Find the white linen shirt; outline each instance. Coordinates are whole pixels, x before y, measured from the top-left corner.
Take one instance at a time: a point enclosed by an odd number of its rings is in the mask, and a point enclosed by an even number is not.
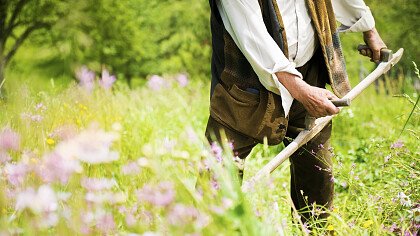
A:
[[[318,41],[314,27],[306,5],[305,0],[276,0],[283,20],[288,45],[289,59],[284,55],[280,48],[269,34],[264,23],[258,0],[218,0],[217,6],[226,29],[249,62],[258,76],[260,81],[265,88],[281,96],[285,115],[287,116],[293,101],[293,98],[289,92],[277,79],[276,72],[287,72],[302,77],[296,68],[304,65],[313,55],[318,45]],[[340,31],[357,32],[362,32],[370,30],[374,28],[375,24],[373,17],[369,9],[362,0],[333,0],[332,3],[337,20],[342,24],[339,29]]]

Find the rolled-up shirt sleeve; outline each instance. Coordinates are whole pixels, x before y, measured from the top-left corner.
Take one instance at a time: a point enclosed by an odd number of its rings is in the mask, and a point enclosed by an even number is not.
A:
[[[282,100],[282,105],[286,115],[289,113],[293,98],[289,92],[277,79],[276,72],[288,72],[302,78],[301,73],[297,71],[295,63],[289,61],[274,40],[269,34],[265,26],[259,4],[257,0],[221,0],[216,3],[226,29],[235,42],[238,47],[247,59],[256,73],[262,85],[268,90],[281,96]]]
[[[335,15],[337,20],[342,24],[339,29],[339,31],[344,32],[363,32],[371,30],[375,27],[375,22],[369,7],[365,4],[363,0],[333,0],[332,3]]]

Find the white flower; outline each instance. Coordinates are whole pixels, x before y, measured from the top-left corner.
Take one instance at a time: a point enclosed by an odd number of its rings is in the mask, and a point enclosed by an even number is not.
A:
[[[50,186],[46,185],[41,185],[36,193],[32,187],[24,191],[19,193],[17,197],[15,209],[18,210],[23,210],[27,208],[31,209],[34,213],[47,213],[56,211],[58,207],[57,197],[55,192]]]
[[[411,207],[412,203],[411,202],[411,198],[410,200],[409,196],[405,195],[403,192],[399,192],[397,196],[397,197],[400,201],[401,205],[407,207]]]

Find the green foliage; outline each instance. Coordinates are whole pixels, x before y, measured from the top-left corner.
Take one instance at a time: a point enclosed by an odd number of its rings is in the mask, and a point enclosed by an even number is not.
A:
[[[207,5],[200,1],[178,1],[174,2],[137,0],[119,1],[109,1],[105,0],[85,1],[73,1],[69,6],[71,10],[66,17],[61,19],[54,29],[50,32],[51,36],[50,42],[58,48],[60,58],[70,65],[69,72],[84,64],[99,72],[103,66],[108,67],[113,71],[130,82],[135,77],[144,78],[152,74],[173,74],[181,72],[187,72],[193,76],[208,74],[209,70],[208,60],[210,54],[208,16]],[[46,36],[37,35],[42,38]]]
[[[420,10],[418,6],[418,1],[414,0],[390,0],[385,2],[372,0],[366,0],[366,3],[371,9],[375,18],[376,26],[390,49],[394,49],[405,48],[404,56],[400,62],[403,68],[407,71],[412,70],[412,61],[416,61],[420,56],[420,43],[417,38],[420,33],[420,22],[419,20]]]

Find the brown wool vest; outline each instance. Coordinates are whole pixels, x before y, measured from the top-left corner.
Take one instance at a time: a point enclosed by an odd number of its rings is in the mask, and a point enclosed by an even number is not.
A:
[[[226,126],[254,139],[261,143],[266,136],[270,145],[278,144],[282,141],[286,133],[287,119],[284,115],[280,97],[264,88],[254,70],[228,33],[225,28],[217,8],[216,0],[209,0],[211,11],[211,26],[213,51],[212,56],[212,75],[210,109],[210,115],[217,121]],[[350,89],[334,15],[330,0],[307,0],[307,4],[314,26],[316,30],[329,76],[329,81],[336,95],[340,97],[344,96]],[[277,5],[276,0],[259,0],[264,22],[268,32],[287,57],[287,41],[282,19]]]

